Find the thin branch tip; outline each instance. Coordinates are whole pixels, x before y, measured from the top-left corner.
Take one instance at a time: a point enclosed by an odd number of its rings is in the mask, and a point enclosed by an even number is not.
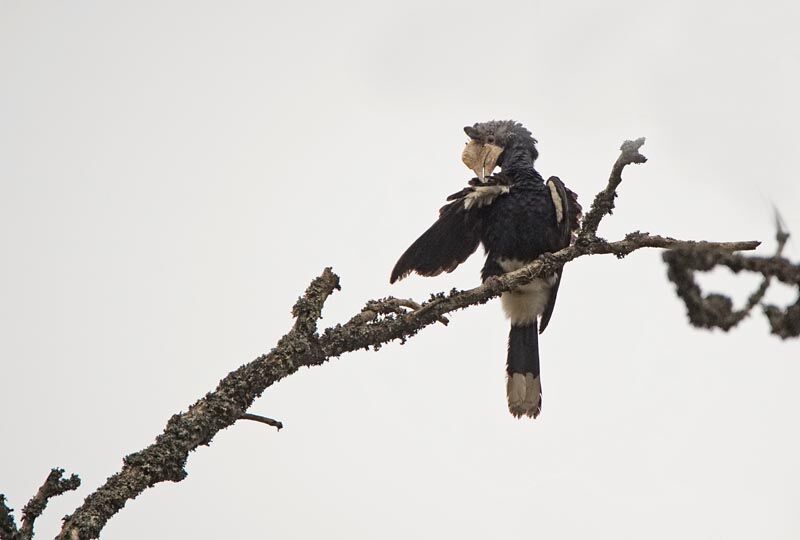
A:
[[[5,497],[0,494],[0,540],[32,540],[34,533],[34,526],[36,519],[40,517],[47,506],[50,499],[69,491],[77,490],[81,483],[80,478],[73,473],[69,478],[63,478],[64,469],[53,468],[35,494],[22,509],[21,525],[18,530],[11,510],[5,503]]]
[[[299,297],[292,309],[292,314],[296,319],[294,327],[295,333],[312,336],[316,333],[318,320],[322,318],[322,309],[329,296],[335,291],[341,289],[339,276],[334,273],[331,267],[326,267],[321,274],[310,283],[303,296]]]
[[[240,420],[248,420],[257,422],[268,425],[274,427],[279,431],[284,427],[282,422],[277,420],[259,415],[249,413],[245,413],[240,416]]]
[[[646,157],[640,154],[639,151],[646,141],[646,137],[640,137],[634,140],[627,140],[621,145],[620,149],[623,154],[633,157],[633,156],[638,155],[642,162],[646,161]]]
[[[790,237],[790,233],[776,205],[773,204],[773,209],[776,232],[776,240],[778,243],[779,249],[778,253],[781,253],[785,245]]]
[[[645,163],[648,159],[638,151],[645,144],[645,138],[641,137],[634,140],[626,140],[620,147],[621,153],[612,167],[606,187],[595,196],[590,209],[583,218],[577,241],[577,245],[585,245],[595,238],[601,220],[607,215],[612,214],[615,207],[616,190],[622,181],[622,172],[627,165]]]

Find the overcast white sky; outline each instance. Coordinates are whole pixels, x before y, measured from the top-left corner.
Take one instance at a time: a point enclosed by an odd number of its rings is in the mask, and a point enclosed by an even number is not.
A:
[[[627,170],[615,213],[600,226],[609,239],[636,229],[694,239],[765,240],[764,254],[774,249],[771,203],[778,204],[791,230],[800,235],[797,158],[800,147],[800,8],[796,2],[162,2],[0,2],[0,408],[3,412],[0,489],[19,510],[52,468],[59,465],[83,478],[81,490],[52,501],[37,529],[42,539],[55,535],[60,519],[121,466],[121,457],[150,443],[169,417],[214,387],[223,375],[269,349],[291,325],[290,307],[312,278],[329,264],[341,275],[343,290],[329,300],[324,323],[342,322],[371,298],[392,294],[424,300],[430,292],[475,286],[482,261],[478,254],[451,275],[388,286],[389,271],[406,246],[432,222],[445,196],[459,189],[471,175],[460,162],[464,125],[495,118],[519,119],[540,139],[540,173],[560,175],[587,206],[604,182],[622,140],[647,135],[648,164]],[[771,338],[760,314],[729,334],[691,329],[655,250],[618,261],[610,257],[582,259],[567,267],[553,321],[541,341],[544,408],[538,421],[515,420],[506,411],[504,377],[507,326],[498,302],[454,314],[449,328],[431,327],[404,345],[348,355],[316,369],[302,371],[269,390],[251,410],[286,422],[281,433],[254,423],[236,424],[189,458],[187,480],[150,489],[108,523],[105,538],[520,538],[797,538],[800,534],[799,344]],[[744,299],[759,280],[718,272],[702,283]],[[771,298],[788,303],[794,296],[777,286]],[[800,258],[796,238],[788,254]]]

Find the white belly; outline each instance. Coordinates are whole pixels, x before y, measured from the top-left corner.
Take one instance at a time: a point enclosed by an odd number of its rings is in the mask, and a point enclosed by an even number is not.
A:
[[[524,326],[530,325],[543,313],[550,298],[551,290],[557,278],[553,275],[546,278],[535,278],[529,283],[502,294],[501,301],[505,313],[513,325]],[[517,270],[531,261],[499,259],[498,263],[505,273]]]

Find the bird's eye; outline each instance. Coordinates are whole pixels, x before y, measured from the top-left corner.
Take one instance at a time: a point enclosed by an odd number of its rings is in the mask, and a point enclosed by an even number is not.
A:
[[[495,139],[493,135],[489,135],[487,138],[487,141],[490,143],[494,143],[495,141]]]

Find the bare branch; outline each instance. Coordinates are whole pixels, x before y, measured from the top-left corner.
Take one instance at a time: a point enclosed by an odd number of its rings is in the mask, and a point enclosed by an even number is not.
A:
[[[789,236],[776,210],[776,235],[777,247],[775,255],[771,257],[748,256],[726,252],[679,249],[663,253],[663,258],[668,266],[668,277],[676,286],[677,294],[685,302],[690,323],[701,328],[720,328],[727,331],[739,324],[764,297],[774,276],[788,285],[797,285],[800,292],[800,265],[796,265],[781,256]],[[709,271],[717,266],[724,266],[737,273],[743,270],[762,274],[765,278],[741,310],[734,310],[732,298],[715,292],[704,296],[694,277],[694,271]],[[796,304],[783,310],[775,306],[765,306],[764,310],[774,333],[783,339],[800,336],[800,297]]]
[[[293,312],[297,319],[291,331],[284,336],[273,350],[232,372],[221,381],[217,388],[191,406],[188,411],[174,415],[154,443],[141,451],[125,457],[121,471],[108,478],[105,484],[87,497],[82,505],[71,515],[66,517],[59,538],[65,540],[97,538],[108,520],[145,489],[163,481],[179,481],[186,477],[184,466],[190,451],[209,443],[216,433],[237,421],[268,386],[299,369],[300,365],[309,365],[311,359],[322,359],[316,334],[316,322],[320,317],[324,302],[333,291],[339,288],[339,278],[327,267],[318,278],[314,279],[304,294],[295,304]]]
[[[749,298],[743,309],[734,312],[736,319],[736,324],[748,316],[752,309],[762,301],[771,283],[771,276],[765,276],[760,285]],[[775,212],[776,230],[776,236],[777,246],[774,258],[780,258],[782,254],[789,237],[789,233],[784,230],[783,222],[776,208]]]
[[[605,189],[596,195],[589,212],[585,215],[579,236],[580,241],[585,241],[595,236],[601,220],[606,215],[613,213],[614,206],[614,200],[617,196],[616,189],[622,181],[622,172],[627,165],[645,163],[648,159],[638,152],[645,142],[645,137],[632,141],[628,140],[623,143],[620,149],[621,153],[612,168],[608,183]]]
[[[248,413],[244,413],[239,419],[245,420],[249,420],[254,421],[268,425],[274,427],[279,431],[283,428],[283,423],[279,421],[266,417],[254,414]]]
[[[0,494],[0,540],[31,540],[34,535],[34,524],[37,518],[42,514],[50,499],[66,492],[76,490],[81,484],[80,478],[74,474],[67,478],[63,478],[64,469],[53,468],[37,492],[25,506],[22,511],[22,527],[17,531],[11,509],[6,506],[4,496]]]
[[[292,313],[296,320],[293,330],[295,332],[300,332],[308,336],[313,335],[316,331],[316,326],[317,322],[321,317],[322,308],[325,302],[334,290],[340,290],[339,278],[333,273],[331,268],[327,267],[319,277],[314,279],[307,289],[304,295],[298,299],[293,308]]]
[[[63,477],[64,469],[53,468],[43,484],[39,489],[34,497],[27,503],[22,512],[22,525],[20,532],[22,538],[29,539],[33,537],[34,533],[33,529],[35,521],[42,513],[46,507],[50,498],[60,495],[68,491],[76,490],[81,484],[80,478],[74,474],[65,480]]]
[[[778,210],[775,208],[776,232],[776,240],[778,244],[776,253],[776,257],[781,257],[786,244],[791,236]]]
[[[771,327],[771,332],[783,339],[794,338],[800,336],[800,282],[798,282],[798,300],[793,304],[783,309],[773,305],[767,305],[763,306],[763,311],[769,322]],[[781,217],[779,212],[775,208],[775,218],[776,222],[778,247],[776,257],[780,257],[784,247],[790,236]],[[769,280],[768,276],[765,281]]]

